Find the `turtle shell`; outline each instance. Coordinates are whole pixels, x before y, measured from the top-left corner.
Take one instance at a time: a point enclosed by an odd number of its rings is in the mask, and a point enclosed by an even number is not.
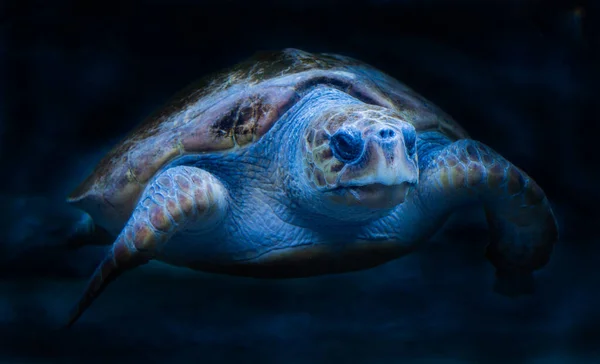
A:
[[[403,84],[372,67],[353,58],[330,54],[313,54],[295,49],[286,49],[282,51],[259,53],[245,61],[188,87],[138,126],[103,158],[93,171],[68,197],[68,201],[89,212],[101,226],[122,224],[127,220],[147,183],[159,169],[175,158],[187,154],[210,153],[231,153],[260,139],[288,109],[316,85],[327,85],[337,88],[367,103],[395,109],[419,131],[438,130],[453,139],[466,138],[467,134],[454,120],[431,103]]]

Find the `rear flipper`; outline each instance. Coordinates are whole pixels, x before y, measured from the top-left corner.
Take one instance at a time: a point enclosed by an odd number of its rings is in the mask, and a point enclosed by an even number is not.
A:
[[[111,245],[114,241],[114,236],[100,226],[94,224],[90,217],[86,215],[82,215],[82,218],[76,224],[72,225],[70,232],[65,239],[66,247],[73,249],[91,245]]]
[[[1,261],[11,261],[17,265],[21,261],[25,261],[34,255],[56,252],[85,245],[102,245],[111,244],[115,239],[103,229],[95,226],[90,216],[83,211],[73,207],[64,202],[41,196],[0,196],[0,204],[3,213],[0,222],[0,249],[2,253]]]
[[[153,259],[155,254],[173,235],[182,230],[204,231],[215,226],[225,216],[227,209],[227,191],[220,181],[208,172],[194,167],[180,166],[165,170],[146,187],[132,215],[105,258],[95,271],[83,295],[71,312],[67,327],[71,326],[92,303],[111,281],[117,278],[121,273],[144,264]]]

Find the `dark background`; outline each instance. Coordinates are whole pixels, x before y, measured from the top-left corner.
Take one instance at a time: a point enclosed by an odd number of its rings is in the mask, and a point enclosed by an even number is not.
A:
[[[598,102],[600,74],[600,3],[596,1],[380,1],[350,2],[316,1],[251,2],[182,0],[86,4],[59,0],[50,2],[0,2],[0,200],[2,204],[0,276],[0,362],[139,362],[252,362],[269,363],[526,362],[531,363],[600,362],[599,238]],[[112,285],[71,331],[56,331],[105,249],[94,247],[71,252],[43,246],[58,235],[64,196],[81,181],[108,148],[176,91],[203,75],[234,64],[258,50],[289,48],[347,54],[371,64],[404,82],[448,112],[476,138],[489,145],[533,176],[551,199],[561,228],[561,240],[549,265],[538,274],[536,294],[516,299],[502,298],[491,291],[493,270],[482,257],[487,235],[480,215],[456,221],[441,232],[427,249],[381,267],[357,273],[298,280],[268,281],[225,277],[149,265],[126,275]]]

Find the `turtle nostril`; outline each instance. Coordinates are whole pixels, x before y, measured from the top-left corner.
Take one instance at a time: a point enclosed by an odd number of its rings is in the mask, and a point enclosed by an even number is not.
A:
[[[364,143],[361,133],[357,130],[353,129],[345,129],[343,130],[339,130],[331,137],[330,142],[331,148],[333,153],[336,158],[345,163],[350,163],[356,161],[362,154]]]
[[[394,137],[395,137],[396,133],[393,129],[386,128],[379,130],[379,136],[383,139],[390,139]]]

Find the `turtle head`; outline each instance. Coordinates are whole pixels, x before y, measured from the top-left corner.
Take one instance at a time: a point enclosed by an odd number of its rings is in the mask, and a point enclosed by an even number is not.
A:
[[[305,132],[303,143],[304,178],[317,195],[330,206],[357,206],[358,208],[381,209],[391,208],[404,202],[407,194],[418,182],[419,173],[416,149],[416,130],[410,123],[406,122],[393,110],[375,106],[362,104],[363,105],[349,105],[326,112],[313,119]]]

